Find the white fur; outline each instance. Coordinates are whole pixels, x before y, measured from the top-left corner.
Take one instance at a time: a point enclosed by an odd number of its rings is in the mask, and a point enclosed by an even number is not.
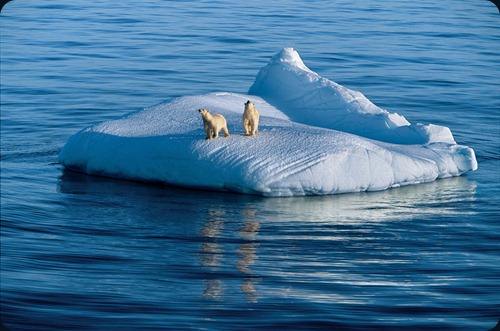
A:
[[[249,99],[245,104],[245,109],[243,115],[243,127],[245,132],[245,136],[254,136],[256,135],[258,131],[259,119],[259,113],[252,102]]]
[[[214,138],[218,138],[221,129],[224,133],[224,137],[228,138],[230,136],[227,127],[226,120],[223,115],[219,114],[211,114],[208,110],[204,109],[198,109],[203,119],[204,129],[206,133],[206,139],[209,140]]]

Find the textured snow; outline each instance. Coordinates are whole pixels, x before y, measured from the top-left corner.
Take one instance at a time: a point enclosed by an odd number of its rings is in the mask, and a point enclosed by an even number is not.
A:
[[[387,188],[432,181],[436,179],[460,175],[477,167],[474,151],[469,147],[457,145],[449,129],[443,126],[411,124],[403,117],[378,108],[359,92],[353,91],[322,77],[308,69],[293,49],[287,47],[274,57],[259,73],[248,95],[224,92],[182,97],[125,116],[116,120],[100,123],[85,129],[71,137],[60,153],[59,160],[66,168],[91,174],[135,180],[161,182],[176,186],[274,196],[310,195],[382,190]],[[225,116],[231,137],[206,140],[199,108],[205,108]],[[242,114],[246,100],[253,101],[261,116],[258,136],[243,137]]]

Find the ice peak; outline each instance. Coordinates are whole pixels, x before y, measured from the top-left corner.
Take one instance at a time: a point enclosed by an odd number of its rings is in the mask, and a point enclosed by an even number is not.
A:
[[[272,62],[279,62],[288,64],[292,66],[297,67],[304,70],[311,71],[305,65],[302,60],[298,52],[293,49],[294,48],[288,47],[287,48],[283,48],[279,53],[275,55],[271,61]]]
[[[433,142],[442,142],[456,144],[449,128],[438,126],[431,127],[413,125],[402,116],[396,113],[391,113],[375,105],[359,91],[351,90],[326,78],[322,77],[305,66],[299,54],[292,48],[284,48],[259,72],[254,83],[249,90],[249,94],[256,95],[262,98],[280,110],[293,121],[304,124],[347,132],[368,138],[398,144],[421,144]]]

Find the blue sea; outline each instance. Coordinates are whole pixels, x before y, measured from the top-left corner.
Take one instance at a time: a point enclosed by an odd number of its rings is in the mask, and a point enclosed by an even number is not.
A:
[[[313,0],[111,1],[14,0],[6,4],[0,15],[1,85],[1,321],[8,330],[421,330],[490,330],[500,320],[500,13],[494,5],[487,0],[395,0],[379,1]],[[181,96],[220,91],[246,93],[258,72],[282,47],[294,47],[311,70],[348,88],[362,92],[378,106],[406,117],[411,122],[449,126],[457,142],[474,148],[480,169],[459,177],[378,192],[295,198],[274,198],[181,189],[84,175],[66,171],[58,162],[58,154],[69,137],[85,127]]]

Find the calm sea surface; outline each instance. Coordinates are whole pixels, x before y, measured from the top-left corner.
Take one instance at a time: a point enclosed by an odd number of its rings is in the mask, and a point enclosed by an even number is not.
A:
[[[0,15],[1,83],[1,322],[11,330],[491,330],[500,317],[500,15],[492,3],[485,0],[291,1],[159,1],[110,1],[14,0],[5,6]],[[274,199],[240,195],[184,190],[88,176],[64,171],[57,161],[58,153],[70,136],[85,127],[179,96],[221,91],[246,93],[260,68],[283,47],[294,47],[312,70],[349,88],[363,92],[372,102],[413,122],[432,123],[450,127],[457,142],[475,149],[480,169],[461,177],[380,192],[318,197]]]

